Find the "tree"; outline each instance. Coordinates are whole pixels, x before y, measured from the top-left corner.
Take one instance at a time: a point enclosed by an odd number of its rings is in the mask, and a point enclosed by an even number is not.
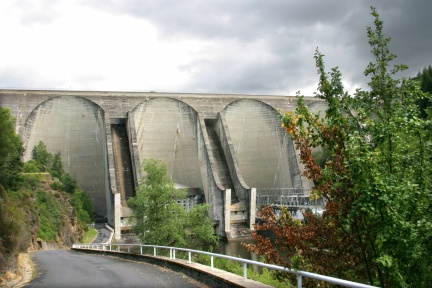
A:
[[[173,182],[167,176],[167,168],[165,164],[159,160],[155,159],[146,159],[143,163],[143,169],[147,174],[143,181],[138,187],[136,196],[129,199],[127,203],[133,212],[132,222],[134,230],[138,232],[143,243],[171,246],[201,248],[217,244],[217,238],[214,234],[213,223],[208,216],[208,205],[195,207],[188,213],[177,201],[186,197],[186,191],[182,189],[176,189]]]
[[[60,180],[63,185],[63,190],[68,193],[71,194],[73,194],[75,190],[79,188],[79,185],[75,177],[72,176],[68,173],[66,173],[61,176]]]
[[[62,164],[61,153],[59,152],[54,155],[51,166],[50,171],[53,177],[60,178],[64,173],[63,165]]]
[[[417,101],[429,96],[421,92],[417,82],[405,79],[394,79],[396,73],[407,68],[403,65],[395,65],[390,70],[389,63],[397,57],[388,50],[389,39],[383,36],[383,23],[373,7],[374,28],[368,27],[367,32],[375,62],[369,64],[363,74],[370,77],[369,92],[358,89],[353,97],[344,91],[340,72],[336,67],[326,73],[322,54],[317,50],[315,56],[319,76],[318,97],[327,101],[328,105],[324,118],[310,112],[300,96],[295,113],[285,113],[282,118],[283,125],[291,135],[300,153],[300,158],[306,169],[304,175],[315,183],[311,198],[324,197],[326,204],[322,217],[306,210],[303,222],[293,219],[285,208],[278,218],[269,207],[260,213],[264,220],[263,224],[257,225],[257,230],[274,230],[277,239],[275,243],[255,233],[259,244],[249,246],[252,250],[265,255],[268,262],[358,281],[366,281],[373,285],[377,284],[383,287],[427,287],[432,279],[432,254],[431,180],[432,165],[430,159],[431,151],[430,122],[422,117]],[[331,151],[331,157],[323,168],[318,165],[311,152],[317,147],[322,147]],[[285,262],[279,253],[286,253],[291,262]],[[282,245],[282,250],[275,249],[276,245]]]
[[[417,77],[414,78],[414,80],[418,80],[420,83],[420,87],[423,92],[428,92],[426,93],[432,94],[432,66],[429,65],[428,67],[423,69],[422,71],[418,73]],[[424,97],[420,99],[417,102],[420,107],[421,111],[421,117],[423,118],[427,118],[428,114],[427,109],[430,109],[432,106],[432,102],[429,97]],[[428,117],[431,117],[430,113]]]
[[[75,210],[78,218],[83,224],[88,224],[93,222],[93,215],[94,209],[92,199],[90,195],[86,193],[80,188],[76,188],[73,193],[72,195],[72,199],[71,203]]]
[[[24,150],[22,143],[21,137],[15,133],[15,120],[12,116],[9,109],[0,107],[0,181],[0,185],[3,185],[7,189],[12,188],[16,188],[18,183],[23,164],[21,160]]]
[[[38,145],[33,148],[32,153],[32,159],[39,163],[41,170],[46,170],[52,163],[52,154],[47,151],[47,147],[43,141],[39,141]]]
[[[40,173],[40,166],[38,162],[32,159],[24,163],[23,170],[24,173]]]

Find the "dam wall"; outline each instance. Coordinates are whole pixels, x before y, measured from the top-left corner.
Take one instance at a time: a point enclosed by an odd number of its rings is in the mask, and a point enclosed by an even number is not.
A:
[[[226,236],[230,226],[242,222],[250,230],[255,220],[255,205],[256,189],[271,188],[305,188],[310,186],[309,182],[301,176],[303,169],[297,158],[297,152],[292,141],[280,124],[278,111],[290,111],[296,108],[297,97],[261,95],[137,92],[31,90],[0,90],[0,106],[9,108],[17,120],[15,129],[23,138],[26,150],[24,160],[30,160],[31,150],[39,141],[43,141],[51,153],[61,153],[65,170],[76,177],[82,188],[92,196],[96,212],[116,228],[116,238],[120,238],[120,231],[126,224],[130,214],[123,198],[133,196],[133,187],[137,186],[144,175],[140,168],[143,160],[147,158],[158,158],[167,164],[169,176],[178,187],[187,189],[192,204],[202,200],[210,204],[210,217],[214,219],[217,235]],[[130,152],[126,165],[119,163],[119,151],[112,141],[120,141],[122,137],[127,139],[121,146],[129,145],[128,149],[120,150]],[[121,172],[129,168],[131,192],[120,192]],[[325,110],[326,102],[315,98],[304,98],[311,111]],[[122,134],[120,135],[117,128],[121,128]]]

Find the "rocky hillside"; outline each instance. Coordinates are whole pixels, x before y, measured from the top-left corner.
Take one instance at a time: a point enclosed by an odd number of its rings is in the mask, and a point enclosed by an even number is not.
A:
[[[0,287],[4,287],[9,283],[13,283],[23,277],[26,256],[22,254],[33,250],[69,247],[72,243],[81,241],[84,231],[84,225],[78,220],[75,209],[72,204],[73,199],[71,194],[56,189],[58,186],[48,173],[36,173],[32,174],[23,174],[24,184],[18,191],[7,191],[0,185]]]

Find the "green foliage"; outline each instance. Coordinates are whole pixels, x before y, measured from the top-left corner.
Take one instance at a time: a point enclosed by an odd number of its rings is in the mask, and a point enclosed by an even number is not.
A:
[[[44,191],[37,191],[36,195],[38,210],[40,224],[40,228],[38,236],[43,240],[48,241],[56,241],[60,235],[60,229],[62,225],[62,221],[64,212],[62,206],[53,193],[48,192]]]
[[[96,229],[92,227],[89,227],[85,233],[83,239],[83,243],[90,243],[96,238],[97,234],[98,233]]]
[[[22,187],[23,187],[34,190],[39,186],[41,182],[46,176],[46,175],[50,175],[47,173],[23,173],[21,176]]]
[[[28,161],[24,166],[24,172],[40,172],[48,170],[53,177],[60,180],[60,183],[57,180],[51,183],[50,187],[55,190],[62,190],[72,195],[71,203],[75,210],[79,221],[84,225],[93,222],[94,207],[93,206],[92,197],[80,188],[77,179],[64,171],[60,151],[53,156],[50,152],[47,151],[47,146],[41,141],[32,149],[32,160]],[[32,185],[39,183],[31,179],[32,175],[28,175],[26,182]]]
[[[48,153],[47,147],[43,141],[39,141],[38,145],[33,148],[32,153],[32,159],[25,163],[24,168],[24,172],[31,173],[40,172],[44,172],[48,171],[54,178],[59,178],[63,176],[65,172],[63,166],[60,152],[58,152],[53,156],[49,151]],[[68,189],[72,189],[69,191],[73,191],[75,187],[68,187]],[[69,181],[70,179],[65,180]]]
[[[64,173],[61,156],[60,152],[59,152],[55,154],[52,161],[51,167],[49,170],[53,177],[58,178],[60,178]]]
[[[281,273],[275,272],[277,271],[266,269],[268,268],[257,269],[251,265],[248,265],[247,272],[247,278],[269,285],[273,287],[278,287],[282,288],[293,287],[288,281],[279,275]],[[214,267],[243,277],[244,270],[243,269],[243,264],[239,262],[222,258],[214,257]],[[194,255],[193,261],[205,265],[210,265],[210,256],[199,254],[201,255]]]
[[[78,182],[77,182],[76,178],[72,176],[68,173],[64,173],[60,178],[60,180],[63,185],[63,190],[68,193],[72,194],[75,190],[79,188]]]
[[[43,141],[39,141],[38,145],[33,148],[32,153],[32,159],[34,160],[41,165],[42,168],[43,166],[45,170],[52,164],[52,158],[53,158],[52,154],[48,152],[47,147]]]
[[[23,164],[21,160],[24,150],[20,136],[15,133],[15,120],[12,116],[9,109],[0,107],[0,208],[0,273],[5,265],[7,260],[15,257],[21,252],[25,251],[30,243],[32,235],[37,232],[37,216],[31,192],[26,193],[18,190],[21,179],[20,175],[22,170]]]
[[[23,170],[24,173],[36,173],[41,172],[41,168],[39,164],[36,160],[31,159],[31,160],[28,161],[24,163]]]
[[[186,194],[185,190],[176,189],[173,182],[167,176],[167,168],[165,164],[158,160],[154,159],[148,159],[143,162],[143,169],[147,174],[144,180],[138,187],[136,196],[129,199],[127,203],[133,212],[132,222],[134,230],[138,232],[143,243],[169,246],[202,248],[209,247],[216,244],[218,238],[214,235],[213,224],[211,220],[208,216],[208,206],[197,207],[188,212],[176,201],[184,198]]]
[[[0,107],[0,180],[0,184],[4,186],[7,189],[16,189],[19,183],[19,177],[23,164],[21,160],[24,150],[22,143],[21,137],[15,133],[15,120],[12,116],[9,109]]]
[[[306,264],[312,271],[358,281],[367,280],[371,284],[383,287],[427,287],[432,280],[432,259],[431,255],[432,221],[430,210],[432,203],[432,182],[430,178],[432,174],[430,121],[422,116],[418,103],[419,99],[430,99],[430,95],[422,92],[417,82],[405,79],[394,78],[397,73],[406,69],[406,65],[389,65],[397,57],[389,51],[388,44],[390,39],[383,36],[383,23],[373,7],[374,28],[368,27],[367,32],[375,61],[367,66],[364,75],[370,78],[369,91],[357,90],[353,97],[344,91],[340,71],[334,67],[329,73],[325,70],[323,56],[318,50],[315,55],[318,72],[320,78],[317,97],[326,100],[328,107],[324,119],[309,111],[301,97],[295,112],[283,115],[283,125],[292,136],[301,155],[301,160],[306,167],[305,174],[316,185],[311,197],[324,197],[326,201],[325,213],[320,217],[306,212],[304,222],[299,225],[290,220],[290,215],[281,214],[284,218],[277,219],[270,210],[262,214],[266,222],[257,229],[273,229],[278,237],[278,242],[286,248],[287,256],[295,262],[283,264],[301,266]],[[268,261],[284,263],[270,242],[257,236],[259,244],[254,248],[256,252],[265,253]],[[331,153],[331,159],[322,168],[312,156],[312,149],[319,146],[328,148]]]
[[[2,255],[9,255],[16,256],[21,252],[26,251],[32,237],[37,231],[38,227],[37,222],[37,218],[36,207],[34,201],[34,196],[32,192],[19,190],[20,191],[7,192],[0,184],[0,264],[1,264]]]
[[[79,189],[75,189],[72,195],[72,205],[76,211],[78,219],[84,224],[88,224],[93,222],[93,211],[94,209],[92,200],[91,196],[83,191],[82,189],[78,188]]]
[[[418,74],[414,79],[419,81],[420,83],[420,89],[424,92],[431,94],[432,94],[432,66],[429,65],[427,68],[425,68],[420,72]],[[432,101],[430,97],[423,97],[417,100],[417,105],[418,103],[421,113],[421,118],[426,119],[428,116],[430,120],[432,115],[432,114],[428,114],[428,109],[431,109],[432,105]]]
[[[187,235],[188,241],[188,247],[202,247],[204,243],[207,247],[210,252],[218,243],[218,239],[214,234],[214,222],[209,216],[208,218],[210,205],[209,204],[195,205],[186,215],[186,221],[184,229]]]
[[[47,152],[45,144],[41,142],[33,150],[34,159],[27,162],[24,166],[20,159],[24,151],[20,137],[14,131],[14,120],[7,109],[0,108],[0,157],[0,273],[4,273],[3,268],[7,265],[12,265],[18,254],[26,251],[31,243],[36,241],[36,237],[48,241],[58,241],[65,244],[79,238],[82,229],[80,225],[75,225],[73,231],[67,228],[69,221],[75,217],[69,204],[70,196],[63,192],[52,192],[49,188],[64,188],[60,182],[52,182],[50,173],[43,173],[51,162],[52,156]],[[82,221],[88,221],[93,214],[92,201],[88,195],[81,191],[76,196],[73,203],[79,207],[77,213]],[[59,175],[63,173],[59,152],[54,158],[50,170]],[[66,184],[75,182],[66,177]],[[73,187],[71,183],[68,187]]]

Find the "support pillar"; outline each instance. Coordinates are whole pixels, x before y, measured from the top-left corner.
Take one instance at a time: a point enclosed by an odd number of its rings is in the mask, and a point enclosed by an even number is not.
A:
[[[122,208],[121,201],[121,194],[119,193],[115,193],[114,196],[114,220],[115,240],[120,240],[121,238],[121,206]]]
[[[226,237],[229,238],[230,234],[230,222],[231,208],[230,210],[231,204],[231,189],[227,189],[225,190],[224,209],[224,220]]]
[[[249,218],[249,224],[250,230],[254,230],[254,229],[253,225],[255,224],[256,214],[256,188],[251,188],[250,190],[250,194],[249,213],[250,217]]]

